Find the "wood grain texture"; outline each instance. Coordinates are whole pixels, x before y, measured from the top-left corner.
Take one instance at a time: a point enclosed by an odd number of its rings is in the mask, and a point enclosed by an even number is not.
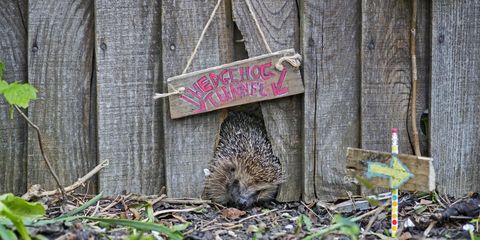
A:
[[[390,150],[390,128],[395,127],[399,129],[399,149],[401,153],[412,153],[412,148],[410,144],[407,129],[408,108],[410,95],[411,79],[411,69],[409,40],[411,9],[411,1],[402,0],[376,1],[370,1],[362,0],[362,7],[361,72],[362,79],[361,86],[361,117],[362,121],[361,130],[361,146],[365,149],[384,151]],[[425,90],[427,79],[427,68],[423,66],[418,66],[417,115],[418,120],[426,105],[426,94]],[[417,56],[419,64],[425,63],[424,59],[427,55],[425,39],[428,33],[425,33],[424,18],[428,16],[425,10],[419,10],[419,32],[417,40]],[[420,3],[418,7],[427,8],[427,3]],[[419,119],[416,125],[420,126]]]
[[[400,187],[400,190],[409,191],[414,191],[429,192],[435,190],[435,172],[433,166],[432,158],[422,157],[418,157],[414,155],[399,154],[398,158],[409,170],[414,176],[408,180],[405,184]],[[365,178],[368,170],[368,162],[374,162],[383,163],[389,166],[391,159],[391,153],[365,150],[354,148],[348,148],[347,153],[347,161],[348,173],[353,176],[359,176]],[[375,186],[378,186],[388,190],[390,188],[389,179],[385,178],[374,177],[374,178],[366,179]]]
[[[98,157],[100,161],[110,160],[110,165],[100,175],[100,190],[110,194],[117,194],[123,191],[151,194],[158,193],[164,184],[163,161],[161,140],[162,125],[159,105],[155,105],[152,97],[154,92],[158,90],[160,78],[161,65],[160,24],[161,1],[126,1],[100,0],[95,2],[95,24],[96,36],[95,43],[97,74],[98,129]]]
[[[218,111],[175,120],[171,120],[167,110],[164,115],[165,139],[165,167],[167,191],[170,197],[198,197],[202,194],[204,183],[204,169],[208,167],[208,163],[213,159],[213,153],[217,136],[221,122],[221,118]],[[212,11],[216,2],[211,0],[164,0],[162,4],[162,54],[164,86],[162,91],[167,92],[167,78],[180,74],[185,66]],[[188,72],[199,70],[230,62],[233,60],[233,33],[228,5],[228,1],[225,1],[218,10],[208,30]],[[159,104],[163,102],[166,109],[167,100],[158,100]]]
[[[262,101],[285,97],[302,93],[304,92],[303,84],[299,69],[294,68],[289,64],[282,65],[283,69],[279,66],[280,70],[275,67],[284,56],[293,56],[295,53],[293,49],[288,49],[269,54],[265,54],[252,58],[221,65],[173,77],[167,79],[169,92],[174,92],[181,88],[185,89],[184,93],[175,95],[169,97],[170,113],[172,119],[213,111],[224,108]]]
[[[305,196],[313,197],[312,191],[316,192],[316,197],[323,200],[330,200],[340,196],[346,196],[348,191],[355,193],[356,189],[346,178],[346,165],[345,154],[348,147],[358,147],[360,143],[360,50],[359,46],[361,25],[360,1],[323,1],[309,0],[304,2],[303,11],[302,44],[302,52],[304,56],[304,74],[305,88],[304,111],[304,148],[305,168],[310,174],[306,175],[304,186]]]
[[[437,182],[439,192],[460,196],[471,191],[480,191],[480,137],[480,117],[480,18],[480,1],[434,1],[432,5],[432,66],[430,130],[431,152],[438,177]]]
[[[93,0],[72,0],[59,2],[53,0],[29,1],[28,34],[28,79],[38,90],[38,99],[31,104],[29,110],[29,116],[33,122],[37,124],[42,131],[45,144],[45,150],[62,184],[67,185],[71,184],[78,178],[82,176],[96,165],[94,130],[95,126],[91,124],[94,113],[90,104],[93,56]],[[28,184],[41,184],[46,190],[57,187],[41,156],[36,135],[32,129],[29,133],[28,164]],[[92,182],[89,187],[94,191],[96,183]]]
[[[0,98],[0,194],[6,192],[12,192],[16,194],[23,194],[26,190],[26,166],[27,156],[26,152],[27,148],[27,127],[26,123],[16,112],[13,119],[11,120],[8,113],[10,108],[1,96]],[[27,82],[27,31],[26,22],[28,9],[26,0],[9,0],[0,2],[0,60],[5,66],[3,79],[9,82],[18,81],[23,82]]]
[[[262,112],[269,139],[271,143],[274,154],[280,158],[285,176],[285,183],[281,185],[277,198],[280,201],[291,201],[298,200],[302,194],[302,188],[301,188],[303,176],[302,151],[302,143],[301,139],[302,123],[301,96],[295,96],[261,103]],[[266,1],[251,1],[253,6],[253,10],[259,21],[260,26],[272,51],[293,48],[298,51],[299,47],[299,21],[297,4],[295,0],[281,1],[268,0]],[[259,55],[268,53],[265,47],[245,2],[246,1],[233,1],[233,13],[234,19],[245,40],[245,44],[249,57],[253,57]]]

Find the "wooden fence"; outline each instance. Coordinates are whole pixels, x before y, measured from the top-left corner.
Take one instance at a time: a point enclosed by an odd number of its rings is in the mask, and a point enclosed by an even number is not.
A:
[[[46,151],[63,183],[69,185],[104,159],[111,163],[88,187],[90,191],[103,191],[111,194],[125,191],[149,194],[159,193],[163,185],[171,197],[199,197],[203,189],[203,171],[212,156],[220,124],[222,111],[203,114],[176,120],[170,120],[167,100],[152,101],[153,92],[165,92],[167,78],[181,73],[215,4],[216,0],[64,0],[6,0],[0,2],[0,58],[6,65],[4,78],[9,81],[17,80],[33,84],[39,91],[39,97],[28,110],[28,115],[42,129],[46,143]],[[260,103],[261,111],[275,152],[281,159],[286,172],[286,183],[282,185],[278,198],[283,201],[300,199],[328,199],[357,190],[345,178],[346,147],[360,147],[372,150],[389,151],[389,128],[400,128],[400,152],[412,153],[407,131],[411,80],[409,33],[412,10],[410,1],[400,0],[252,0],[255,13],[273,51],[294,48],[303,55],[302,72],[306,94]],[[438,188],[442,192],[458,195],[471,191],[480,191],[480,31],[480,0],[438,1],[418,1],[417,52],[418,73],[417,122],[420,127],[422,113],[428,112],[426,134],[421,134],[422,154],[434,157]],[[38,183],[48,189],[56,187],[42,160],[34,131],[20,118],[8,119],[8,106],[0,99],[0,192],[22,193],[32,184]],[[258,32],[243,0],[224,0],[189,70],[193,71],[266,53]]]

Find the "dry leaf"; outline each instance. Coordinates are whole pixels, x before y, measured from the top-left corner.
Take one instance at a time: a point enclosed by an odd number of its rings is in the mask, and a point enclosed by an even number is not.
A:
[[[246,212],[235,208],[225,208],[227,209],[223,209],[222,212],[223,217],[227,218],[228,219],[233,220],[237,219],[246,214]]]

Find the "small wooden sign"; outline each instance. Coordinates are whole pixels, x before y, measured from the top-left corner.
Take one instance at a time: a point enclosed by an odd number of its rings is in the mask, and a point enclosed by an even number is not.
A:
[[[227,64],[169,78],[167,80],[169,92],[174,92],[183,87],[185,89],[179,94],[173,95],[169,97],[170,112],[172,119],[208,112],[223,108],[249,103],[262,101],[299,94],[304,92],[304,88],[299,69],[292,67],[287,61],[283,62],[283,69],[279,70],[275,67],[280,58],[295,55],[293,48],[259,56]]]
[[[435,190],[435,174],[432,162],[432,158],[413,156],[415,155],[398,154],[398,158],[391,158],[391,153],[366,150],[354,148],[347,148],[347,172],[353,176],[362,176],[368,178],[371,183],[376,186],[385,188],[389,188],[393,187],[408,191],[414,191],[429,192]]]

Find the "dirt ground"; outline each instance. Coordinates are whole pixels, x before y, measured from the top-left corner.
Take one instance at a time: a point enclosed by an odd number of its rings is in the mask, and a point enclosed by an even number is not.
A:
[[[308,204],[302,202],[272,203],[267,206],[259,206],[243,211],[218,205],[205,200],[195,199],[172,199],[165,196],[141,196],[129,194],[115,197],[102,198],[78,214],[92,217],[130,219],[146,222],[148,211],[146,206],[150,204],[150,212],[155,218],[155,222],[180,231],[185,239],[302,239],[310,236],[314,239],[390,239],[390,226],[389,199],[370,201],[365,204],[364,199],[341,199],[332,203],[316,202]],[[479,235],[480,201],[478,194],[471,194],[460,200],[434,194],[402,194],[399,200],[399,239],[437,239],[470,239],[472,235]],[[41,235],[50,239],[167,239],[161,233],[145,231],[114,224],[103,224],[99,222],[82,218],[74,220],[54,223],[38,227],[29,227],[30,232],[34,235]],[[59,197],[51,197],[40,199],[47,207],[47,217],[51,219],[81,206],[94,196],[75,194],[69,196],[67,201],[61,201]],[[332,224],[332,219],[339,214],[343,216],[342,220]],[[316,237],[321,230],[326,233]],[[470,228],[474,231],[470,232],[463,228]]]

